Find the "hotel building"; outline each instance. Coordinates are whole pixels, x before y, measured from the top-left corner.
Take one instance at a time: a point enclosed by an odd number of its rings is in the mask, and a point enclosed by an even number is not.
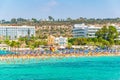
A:
[[[60,46],[67,46],[68,41],[69,40],[65,37],[60,36],[60,37],[55,38],[55,44],[58,44]]]
[[[92,38],[96,37],[95,34],[98,30],[102,28],[103,27],[90,26],[88,26],[84,24],[75,24],[73,28],[72,33],[74,38],[81,37]],[[117,30],[119,34],[120,32],[120,27],[114,25],[112,26],[116,26],[115,27]],[[120,36],[117,38],[120,39]]]
[[[19,37],[23,37],[28,36],[29,37],[33,35],[34,37],[35,35],[35,27],[33,26],[0,26],[0,38],[2,39],[6,39],[7,38],[11,40],[15,40],[19,38]]]
[[[67,46],[68,40],[66,37],[61,37],[63,36],[57,37],[55,37],[51,35],[49,35],[47,41],[48,41],[48,45],[52,45],[65,46],[63,47]]]

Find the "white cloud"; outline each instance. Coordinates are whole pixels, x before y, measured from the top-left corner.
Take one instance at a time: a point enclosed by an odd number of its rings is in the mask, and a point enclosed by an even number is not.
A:
[[[48,4],[49,7],[53,7],[57,5],[57,2],[55,0],[51,0]]]
[[[46,3],[42,8],[41,6],[41,11],[46,12],[50,12],[54,9],[53,8],[57,6],[58,4],[56,0],[50,0],[50,2]]]

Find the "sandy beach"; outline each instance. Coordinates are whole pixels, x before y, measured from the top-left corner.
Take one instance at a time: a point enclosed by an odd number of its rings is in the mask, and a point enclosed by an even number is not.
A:
[[[94,57],[109,56],[120,56],[120,54],[116,53],[117,54],[103,53],[97,53],[91,54],[93,53],[83,54],[85,53],[79,54],[73,53],[69,54],[65,54],[61,53],[62,54],[57,54],[53,53],[55,54],[14,54],[10,55],[12,54],[6,55],[1,55],[0,58],[0,64],[19,64],[34,63],[38,63],[40,61],[48,59],[57,58],[59,59],[64,58],[68,58],[72,57],[70,58],[75,57],[73,58],[77,57],[75,58],[88,57]]]
[[[26,59],[37,58],[41,58],[39,59],[43,58],[41,59],[50,58],[55,58],[68,57],[86,57],[89,56],[87,57],[92,56],[97,56],[95,57],[104,56],[120,56],[120,54],[118,53],[112,54],[114,53],[97,53],[91,54],[93,53],[83,54],[85,53],[79,54],[74,53],[68,54],[57,54],[53,53],[55,54],[14,54],[10,55],[12,54],[6,55],[2,55],[0,56],[0,60],[14,59]]]

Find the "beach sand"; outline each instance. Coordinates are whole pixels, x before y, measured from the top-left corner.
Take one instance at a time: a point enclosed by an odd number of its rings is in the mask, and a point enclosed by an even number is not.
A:
[[[49,58],[55,58],[68,57],[84,57],[87,56],[85,57],[90,56],[98,56],[96,57],[103,56],[120,56],[120,53],[113,53],[115,54],[111,53],[96,53],[92,54],[92,53],[85,54],[83,53],[79,54],[73,53],[69,54],[65,54],[61,53],[62,54],[57,54],[53,53],[55,54],[15,54],[9,55],[11,54],[7,55],[1,55],[0,58],[0,62],[1,60],[14,59],[21,59],[19,58],[25,59],[38,58],[39,59],[40,58],[44,59]]]

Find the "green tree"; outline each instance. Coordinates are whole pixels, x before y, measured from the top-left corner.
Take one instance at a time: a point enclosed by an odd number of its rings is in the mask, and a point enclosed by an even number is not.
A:
[[[95,35],[98,36],[96,37],[100,39],[101,38],[113,43],[114,45],[113,41],[114,43],[114,38],[115,40],[118,36],[118,33],[116,28],[113,26],[107,26],[109,27],[104,26],[104,27],[97,31]]]
[[[22,23],[20,22],[25,22],[27,20],[22,18],[17,18],[17,23],[19,23],[24,24]]]
[[[68,49],[72,48],[72,44],[70,43],[68,43],[67,46],[67,48],[70,48]]]
[[[107,39],[109,32],[108,33],[108,28],[106,26],[102,26],[104,27],[102,28],[95,33],[95,36],[96,34],[97,38],[101,38],[100,37],[104,39]]]
[[[39,22],[38,21],[38,20],[34,18],[30,19],[35,23]]]
[[[7,21],[3,19],[4,20],[1,20],[2,25],[3,24]]]
[[[16,42],[16,45],[19,49],[20,46],[20,42]]]
[[[28,47],[32,50],[36,49],[35,48],[35,46],[31,45]]]
[[[95,43],[93,42],[88,42],[87,45],[94,46],[95,46]]]
[[[105,46],[110,46],[110,45],[109,41],[105,40],[102,40],[102,44]]]
[[[17,23],[17,22],[16,18],[12,18],[11,21],[11,23]]]
[[[92,41],[96,43],[97,41],[98,43],[98,39],[96,38],[92,38]]]
[[[118,34],[120,33],[118,33],[116,28],[113,26],[109,26],[108,33],[108,39],[110,42],[110,39],[114,39],[113,40],[118,37]]]
[[[66,19],[68,21],[72,21],[72,19],[70,17]]]
[[[120,45],[120,40],[115,40],[115,45]]]
[[[51,16],[48,16],[48,19],[51,21],[55,19]]]
[[[71,43],[73,45],[76,38],[69,38],[68,41],[68,43]]]
[[[102,46],[102,42],[96,42],[95,45],[98,46]]]
[[[76,38],[73,42],[74,45],[83,45],[87,44],[87,39],[85,38]]]
[[[15,41],[11,41],[10,46],[11,47],[16,47],[16,45],[17,45]]]
[[[109,41],[111,46],[114,45],[114,39],[110,38]]]
[[[10,44],[10,40],[7,39],[3,42],[9,46]]]

